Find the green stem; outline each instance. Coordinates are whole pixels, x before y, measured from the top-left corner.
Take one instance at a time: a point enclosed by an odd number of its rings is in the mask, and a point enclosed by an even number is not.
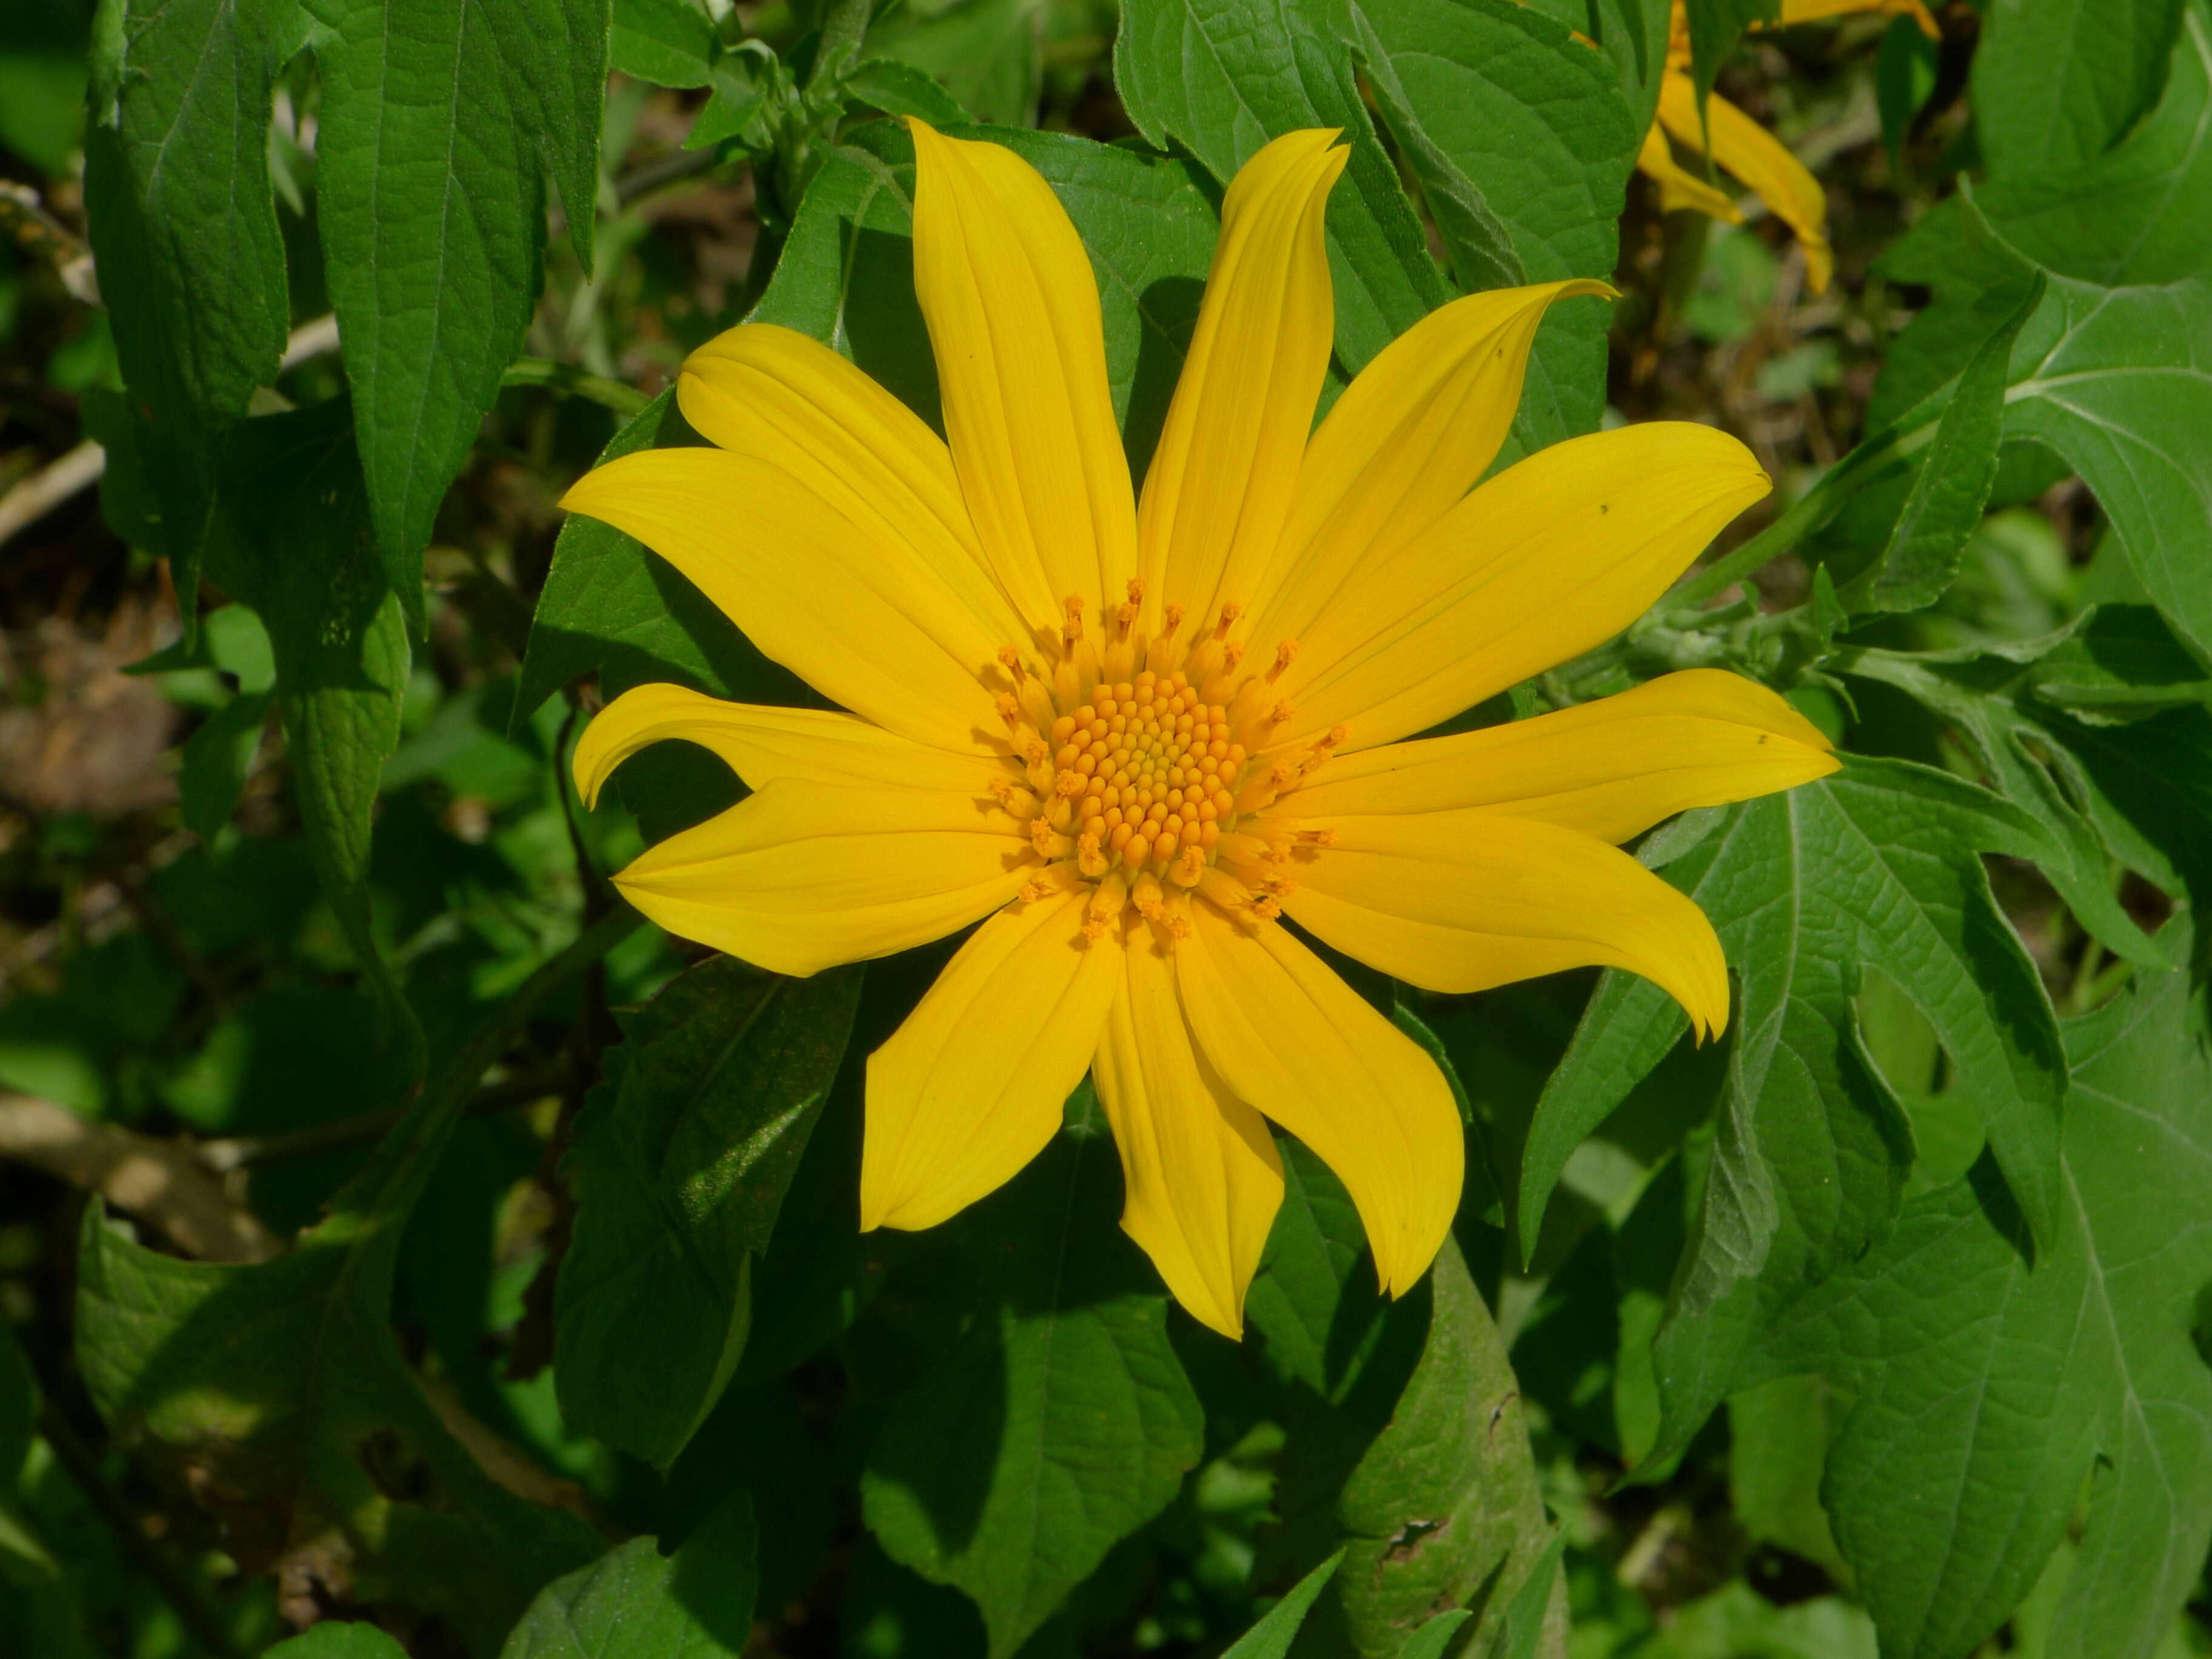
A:
[[[501,383],[505,386],[535,386],[586,398],[605,406],[626,421],[648,407],[652,399],[641,392],[622,383],[545,359],[525,357],[512,364],[502,375]]]
[[[811,91],[833,84],[843,76],[852,58],[857,55],[872,15],[873,0],[831,0],[825,13],[807,88]]]
[[[1729,587],[1796,547],[1833,517],[1853,495],[1881,473],[1909,459],[1933,440],[1936,422],[1931,419],[1907,432],[1891,426],[1851,451],[1763,532],[1701,570],[1671,597],[1667,608],[1671,615],[1697,609]]]

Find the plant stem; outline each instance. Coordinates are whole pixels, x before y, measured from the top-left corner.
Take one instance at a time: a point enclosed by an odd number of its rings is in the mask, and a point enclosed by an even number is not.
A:
[[[1934,438],[1936,422],[1931,419],[1907,432],[1893,426],[1854,448],[1763,532],[1700,571],[1669,599],[1668,611],[1675,614],[1698,607],[1734,584],[1795,548],[1807,537],[1825,525],[1860,489],[1922,449]]]
[[[807,87],[809,92],[829,85],[842,78],[851,59],[857,55],[872,15],[873,0],[831,0],[825,12]]]
[[[626,421],[649,406],[652,399],[641,392],[622,383],[543,358],[524,357],[513,363],[501,376],[501,386],[538,386],[588,399],[610,410]]]

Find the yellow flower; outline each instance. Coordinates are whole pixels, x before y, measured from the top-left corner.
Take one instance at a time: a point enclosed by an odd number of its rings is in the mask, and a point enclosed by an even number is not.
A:
[[[1708,98],[1701,122],[1692,76],[1687,21],[1683,0],[1674,0],[1668,62],[1662,75],[1656,118],[1644,141],[1638,167],[1661,186],[1662,210],[1693,210],[1729,223],[1742,223],[1743,215],[1727,195],[1675,162],[1668,136],[1698,154],[1709,153],[1713,162],[1751,188],[1796,235],[1806,253],[1808,285],[1815,295],[1825,292],[1832,271],[1832,253],[1825,234],[1826,200],[1820,185],[1787,149],[1741,110],[1716,94]],[[1920,0],[1783,0],[1779,25],[1786,26],[1853,13],[1868,12],[1912,15],[1929,39],[1940,39],[1940,30]]]
[[[1334,332],[1322,210],[1346,155],[1325,130],[1286,134],[1260,152],[1231,184],[1200,319],[1139,505],[1115,422],[1091,264],[1049,185],[1008,149],[945,137],[915,121],[915,281],[939,370],[946,441],[826,346],[773,325],[737,327],[691,356],[678,386],[683,413],[714,446],[634,453],[580,480],[564,503],[639,537],[702,589],[766,652],[850,713],[731,705],[668,684],[629,690],[586,728],[574,763],[587,799],[642,744],[680,737],[722,756],[754,792],[734,809],[651,848],[617,878],[630,902],[671,931],[787,975],[908,949],[988,917],[868,1066],[861,1224],[927,1228],[996,1188],[1048,1144],[1068,1094],[1091,1071],[1127,1176],[1124,1224],[1194,1316],[1232,1337],[1283,1188],[1269,1118],[1328,1163],[1355,1199],[1385,1287],[1401,1293],[1424,1272],[1449,1228],[1462,1179],[1462,1127],[1438,1067],[1276,919],[1419,987],[1463,993],[1589,963],[1620,966],[1665,986],[1708,1034],[1727,1018],[1723,952],[1698,908],[1614,845],[1681,809],[1777,791],[1834,769],[1826,741],[1774,693],[1726,672],[1690,672],[1547,716],[1435,740],[1403,740],[1619,631],[1770,481],[1735,440],[1694,423],[1645,424],[1562,442],[1479,484],[1509,430],[1535,325],[1557,298],[1610,291],[1584,280],[1474,295],[1443,307],[1380,354],[1312,430]]]

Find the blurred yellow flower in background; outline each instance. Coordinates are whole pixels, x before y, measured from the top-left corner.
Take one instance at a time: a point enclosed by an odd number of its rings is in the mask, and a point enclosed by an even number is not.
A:
[[[1683,0],[1674,0],[1668,58],[1656,118],[1643,143],[1638,167],[1660,185],[1662,210],[1693,210],[1728,223],[1742,223],[1743,215],[1729,195],[1676,162],[1669,137],[1696,155],[1709,155],[1713,163],[1751,189],[1795,233],[1805,252],[1808,285],[1814,295],[1825,292],[1832,274],[1832,253],[1826,236],[1826,202],[1820,185],[1784,145],[1740,109],[1716,94],[1708,98],[1701,117],[1692,74],[1689,27]],[[1911,15],[1930,39],[1941,38],[1937,26],[1921,0],[1783,0],[1779,27],[1859,13]]]
[[[1462,1187],[1463,1126],[1437,1066],[1282,922],[1420,988],[1463,993],[1592,963],[1644,974],[1675,995],[1703,1035],[1724,1024],[1729,994],[1720,945],[1699,909],[1616,845],[1677,811],[1783,789],[1835,769],[1824,738],[1772,691],[1728,673],[1693,670],[1558,714],[1435,739],[1407,738],[1601,641],[1639,616],[1769,479],[1735,439],[1696,423],[1654,422],[1566,441],[1483,481],[1513,419],[1536,325],[1554,301],[1610,291],[1587,280],[1479,294],[1441,307],[1378,355],[1314,427],[1334,329],[1322,215],[1346,155],[1328,130],[1288,133],[1261,149],[1233,180],[1196,330],[1139,501],[1115,421],[1092,265],[1051,187],[1012,151],[915,123],[915,279],[939,372],[945,438],[834,350],[776,326],[741,325],[692,356],[678,386],[683,413],[714,446],[633,453],[585,477],[564,503],[639,537],[703,589],[761,647],[850,713],[728,704],[671,684],[637,687],[597,715],[574,760],[587,799],[642,744],[684,738],[722,756],[754,792],[733,809],[647,849],[617,880],[633,903],[671,931],[787,975],[905,950],[981,921],[904,1024],[868,1061],[861,1224],[927,1228],[999,1187],[1048,1144],[1069,1094],[1091,1071],[1127,1176],[1126,1227],[1193,1315],[1232,1337],[1284,1187],[1270,1118],[1331,1165],[1357,1202],[1383,1285],[1401,1294],[1423,1273],[1449,1229]]]

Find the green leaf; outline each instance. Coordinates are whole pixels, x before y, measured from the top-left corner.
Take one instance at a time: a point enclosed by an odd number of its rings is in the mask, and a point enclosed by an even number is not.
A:
[[[890,57],[864,59],[844,78],[840,90],[846,99],[895,116],[917,116],[938,126],[965,125],[975,119],[937,80],[912,64]]]
[[[1344,1559],[1340,1550],[1307,1574],[1224,1653],[1221,1659],[1285,1659],[1315,1601],[1329,1583]]]
[[[2150,714],[2194,700],[2203,685],[2201,673],[2148,607],[2124,606],[2087,613],[2055,638],[1975,650],[1911,655],[1870,649],[1844,652],[1832,665],[1841,674],[1894,685],[1956,732],[1996,790],[2039,818],[2053,846],[2038,862],[2078,919],[2110,950],[2143,966],[2169,967],[2175,940],[2148,938],[2116,896],[2113,865],[2124,864],[2172,890],[2191,859],[2212,778],[2205,770],[2202,718],[2159,722],[2152,732],[2088,730],[2062,711],[2071,696]],[[2122,671],[2184,673],[2180,684],[2121,678]],[[2166,799],[2147,811],[2146,781]],[[2113,778],[2119,801],[2100,786],[2100,775]]]
[[[734,141],[740,150],[762,156],[772,151],[775,140],[774,117],[790,86],[786,67],[757,42],[747,42],[746,46],[723,55],[710,70],[707,82],[713,94],[696,117],[683,148],[700,150]]]
[[[1320,126],[1342,128],[1352,152],[1344,177],[1332,194],[1326,217],[1337,316],[1336,351],[1344,370],[1355,374],[1388,343],[1453,295],[1449,283],[1427,252],[1423,229],[1366,115],[1347,51],[1348,12],[1343,0],[1284,0],[1259,9],[1235,0],[1127,0],[1115,50],[1115,83],[1132,120],[1148,140],[1161,148],[1179,140],[1223,186],[1266,142],[1291,130]]]
[[[268,1648],[262,1659],[406,1659],[406,1651],[391,1635],[373,1624],[325,1620],[304,1632]]]
[[[1472,1282],[1455,1242],[1448,1239],[1429,1276],[1400,1304],[1416,1316],[1430,1303],[1418,1360],[1389,1408],[1389,1422],[1365,1449],[1332,1504],[1334,1524],[1344,1541],[1346,1568],[1332,1583],[1315,1621],[1322,1633],[1340,1635],[1355,1654],[1384,1659],[1397,1654],[1434,1610],[1487,1597],[1474,1642],[1494,1641],[1510,1603],[1490,1593],[1498,1584],[1520,1584],[1549,1544],[1518,1386],[1487,1309]],[[1566,1623],[1564,1595],[1553,1601],[1546,1586],[1545,1650],[1562,1652]]]
[[[1418,181],[1444,247],[1453,277],[1462,289],[1471,291],[1522,285],[1528,281],[1508,228],[1455,157],[1424,130],[1412,97],[1399,77],[1389,48],[1356,2],[1350,8],[1358,59],[1376,100],[1378,112]],[[1453,22],[1481,15],[1451,4],[1444,9]]]
[[[1113,1154],[1103,1134],[1068,1133],[1009,1188],[976,1210],[971,1248],[988,1297],[958,1345],[895,1404],[870,1450],[861,1484],[864,1517],[887,1553],[930,1581],[962,1589],[981,1609],[993,1659],[1012,1653],[1102,1562],[1109,1548],[1170,1504],[1204,1449],[1201,1407],[1168,1339],[1167,1302],[1148,1266],[1114,1224],[1121,1194]]]
[[[1962,368],[1880,562],[1839,594],[1847,607],[1860,612],[1911,611],[1935,603],[1954,580],[1966,544],[1978,525],[1997,472],[2009,359],[2020,331],[2041,303],[2045,283],[2039,275],[2012,315],[1989,335]]]
[[[2009,217],[1986,216],[1972,191],[1929,215],[1883,262],[1892,277],[1934,285],[1937,300],[1909,326],[1893,350],[1869,419],[1878,423],[1942,385],[1996,321],[2020,303],[2040,270],[2048,277],[2045,302],[2021,331],[2008,377],[2006,439],[2039,442],[2077,471],[2096,495],[2142,586],[2191,650],[2212,663],[2212,583],[2186,550],[2212,541],[2212,284],[2200,216],[2190,211],[2203,164],[2207,10],[2197,1],[2182,38],[2172,97],[2176,111],[2104,158],[2040,191],[1999,193],[1999,207],[2021,216],[2019,245]],[[2065,273],[2077,267],[2103,279],[2094,282]]]
[[[634,1539],[541,1590],[501,1650],[501,1659],[736,1659],[746,1650],[750,1638],[757,1584],[757,1536],[751,1502],[742,1490],[696,1528],[672,1556],[663,1558],[653,1538]]]
[[[2212,1265],[2212,1237],[2201,1224],[2202,1195],[2212,1176],[2212,1079],[2184,975],[2145,975],[2101,1011],[2066,1028],[2072,1075],[2065,1130],[2063,1225],[2029,1268],[2026,1231],[1986,1163],[1967,1179],[1911,1201],[1886,1243],[1797,1298],[1762,1340],[1762,1375],[1821,1370],[1855,1398],[1829,1456],[1822,1494],[1884,1644],[1899,1659],[1952,1659],[1972,1650],[2021,1603],[2067,1529],[2087,1478],[2089,1510],[2049,1650],[2072,1659],[2139,1659],[2157,1647],[2196,1583],[2212,1532],[2212,1378],[2190,1334]]]
[[[544,171],[552,170],[579,255],[589,268],[595,209],[599,101],[605,83],[609,0],[306,0],[325,32],[315,41],[323,77],[317,144],[319,217],[327,283],[339,324],[361,455],[382,567],[411,621],[421,625],[422,554],[439,506],[524,338],[539,285],[544,227]]]
[[[2092,608],[2054,640],[2033,642],[2033,691],[2038,699],[2063,709],[2081,721],[2099,726],[2122,725],[2174,708],[2212,706],[2212,676],[2183,648],[2153,607],[2139,605],[2113,604]]]
[[[666,88],[697,88],[709,84],[712,69],[720,55],[720,45],[710,17],[694,0],[615,0],[608,45],[608,66],[627,75]]]
[[[1042,77],[1045,9],[1041,0],[956,0],[924,15],[920,7],[892,12],[869,31],[864,45],[867,55],[902,61],[940,83],[952,103],[981,121],[1019,128],[1035,120]]]
[[[1781,1378],[1736,1394],[1728,1402],[1730,1446],[1729,1467],[1729,1498],[1736,1517],[1750,1536],[1820,1564],[1840,1580],[1848,1571],[1836,1548],[1832,1526],[1818,1496],[1821,1473],[1839,1407],[1826,1380],[1816,1375]]]
[[[1629,118],[1613,66],[1562,27],[1512,0],[1400,0],[1351,11],[1357,46],[1386,123],[1421,185],[1464,290],[1579,276],[1610,278],[1618,260],[1617,223],[1643,132]],[[1597,427],[1603,408],[1607,312],[1596,301],[1565,301],[1540,330],[1518,418],[1519,453]]]
[[[243,422],[233,436],[220,484],[228,534],[210,547],[210,573],[260,616],[273,649],[278,699],[295,789],[322,890],[378,995],[388,1030],[409,1051],[410,1071],[422,1065],[420,1028],[376,945],[369,915],[368,866],[373,817],[383,762],[397,745],[410,657],[404,623],[371,539],[366,494],[345,402],[340,398],[307,410]]]
[[[2163,84],[2186,0],[2039,0],[2033,4],[2002,4],[1990,9],[1974,59],[1972,89],[1979,148],[1998,177],[2064,168],[2100,157],[2154,106]]]
[[[1369,1281],[1376,1277],[1363,1225],[1346,1189],[1302,1144],[1285,1139],[1280,1145],[1285,1189],[1257,1273],[1247,1295],[1246,1317],[1265,1340],[1270,1364],[1285,1376],[1332,1403],[1343,1400],[1347,1384],[1355,1379],[1363,1337],[1382,1310]],[[1354,1302],[1352,1318],[1339,1314],[1348,1296]]]
[[[447,1619],[475,1655],[491,1656],[538,1586],[592,1555],[600,1540],[578,1516],[530,1505],[493,1481],[427,1401],[393,1340],[390,1296],[401,1237],[444,1146],[483,1074],[505,1053],[537,1006],[637,927],[639,918],[624,910],[602,921],[528,979],[438,1073],[291,1254],[243,1267],[180,1261],[129,1242],[105,1224],[97,1203],[87,1209],[77,1262],[76,1356],[87,1388],[119,1445],[184,1482],[214,1517],[228,1553],[253,1571],[268,1567],[304,1540],[321,1540],[313,1568],[333,1597],[357,1603],[396,1602]]]
[[[1273,1554],[1301,1567],[1342,1547],[1348,1565],[1322,1601],[1300,1648],[1394,1659],[1436,1610],[1480,1601],[1484,1615],[1472,1651],[1494,1638],[1506,1602],[1497,1585],[1518,1583],[1543,1547],[1543,1512],[1522,1415],[1521,1392],[1455,1242],[1447,1241],[1432,1272],[1396,1303],[1381,1297],[1358,1220],[1340,1182],[1300,1144],[1282,1142],[1286,1194],[1246,1309],[1273,1366],[1291,1386],[1283,1412],[1287,1437],[1274,1506],[1282,1521]]]
[[[266,166],[280,0],[125,0],[103,7],[94,44],[91,118],[86,132],[85,197],[93,246],[128,395],[127,428],[161,516],[159,550],[169,555],[185,629],[193,627],[201,561],[215,502],[210,484],[227,425],[244,414],[252,391],[275,380],[289,322],[284,258]]]
[[[211,842],[234,814],[260,744],[271,698],[267,692],[242,692],[210,716],[181,747],[178,780],[181,817],[185,827],[204,841]]]
[[[574,1145],[562,1167],[580,1205],[572,1243],[561,1267],[556,1296],[556,1374],[562,1411],[571,1425],[665,1468],[692,1437],[734,1372],[749,1328],[750,1262],[767,1252],[779,1210],[842,1058],[860,983],[857,969],[796,981],[768,976],[724,957],[678,976],[647,1006],[624,1017],[618,1081],[598,1089],[577,1122]]]
[[[1915,117],[1936,87],[1941,47],[1928,39],[1911,15],[1893,18],[1881,43],[1876,70],[1876,95],[1883,139],[1893,168],[1902,166],[1902,146]]]
[[[2022,333],[2008,392],[2008,434],[2039,439],[2074,465],[2108,514],[2142,584],[2182,638],[2205,660],[2212,663],[2212,580],[2191,550],[2212,544],[2212,280],[2199,277],[2168,287],[2103,289],[2054,277],[2045,305]]]
[[[1686,15],[1692,59],[1692,72],[1700,105],[1711,92],[1718,70],[1746,29],[1755,25],[1778,23],[1781,18],[1781,0],[1681,0],[1681,10]]]
[[[2212,187],[2212,6],[2195,0],[2186,9],[2165,91],[2156,110],[2122,143],[2071,169],[2035,168],[1997,177],[1976,189],[1976,199],[1985,215],[2025,256],[2062,275],[2106,285],[2169,283],[2212,269],[2212,216],[2196,210]]]
[[[1462,1608],[1448,1610],[1436,1614],[1422,1626],[1398,1652],[1397,1659],[1443,1659],[1458,1632],[1474,1615]]]
[[[1498,1659],[1534,1659],[1545,1632],[1566,1542],[1564,1528],[1555,1531],[1541,1555],[1532,1565],[1507,1605],[1504,1623],[1495,1652]]]
[[[1698,1231],[1678,1278],[1657,1355],[1666,1422],[1650,1461],[1662,1464],[1734,1387],[1735,1358],[1780,1294],[1860,1255],[1889,1226],[1912,1154],[1901,1110],[1856,1039],[1855,1009],[1863,966],[1878,967],[1935,1027],[2022,1204],[2052,1238],[2062,1204],[2056,1152],[2064,1069],[2053,1014],[2038,973],[1990,895],[1979,850],[2050,857],[2050,842],[2030,815],[1972,785],[1904,762],[1854,759],[1833,776],[1733,809],[1725,824],[1662,869],[1711,918],[1736,975],[1728,1104]],[[1674,1047],[1686,1026],[1679,1008],[1648,981],[1608,971],[1538,1106],[1523,1158],[1520,1210],[1523,1252],[1533,1249],[1544,1206],[1569,1153]]]

